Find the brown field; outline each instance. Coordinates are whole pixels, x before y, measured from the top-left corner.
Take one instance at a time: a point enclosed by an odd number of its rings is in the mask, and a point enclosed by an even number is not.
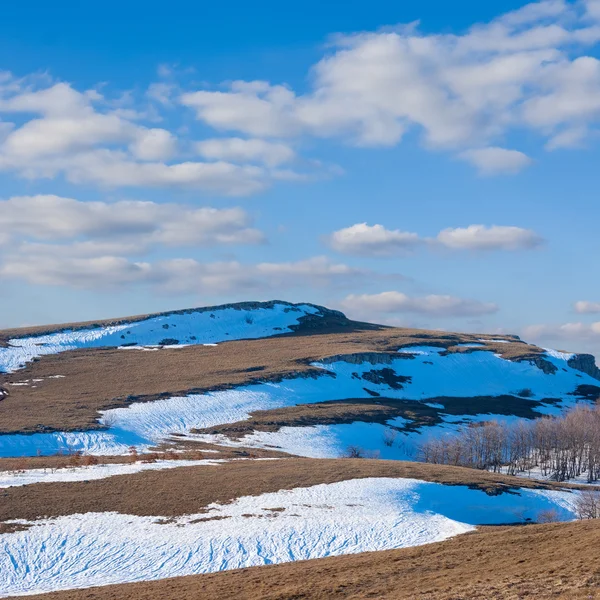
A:
[[[320,459],[288,458],[265,462],[253,460],[232,462],[214,466],[183,467],[176,469],[114,476],[106,479],[68,483],[44,483],[0,489],[0,522],[16,519],[34,520],[45,517],[54,517],[78,513],[115,511],[124,514],[171,517],[200,513],[212,502],[226,503],[239,497],[359,478],[374,477],[411,478],[451,485],[465,485],[494,495],[519,488],[574,489],[578,486],[540,482],[463,468],[410,462],[355,459]]]
[[[234,598],[241,600],[328,600],[332,599],[359,600],[370,598],[381,600],[589,600],[600,598],[600,561],[598,550],[600,535],[600,520],[576,523],[485,528],[441,542],[418,547],[313,560],[203,575],[29,596],[33,600],[222,600]]]
[[[406,329],[366,329],[360,324],[354,324],[341,333],[327,333],[317,330],[262,339],[226,342],[215,347],[191,346],[179,349],[163,349],[153,352],[135,350],[101,349],[71,351],[42,357],[13,374],[0,374],[0,388],[8,394],[0,401],[0,433],[90,429],[98,427],[99,411],[127,405],[136,401],[149,401],[171,396],[232,387],[263,380],[272,380],[301,375],[310,376],[318,372],[308,363],[331,357],[352,355],[349,360],[368,358],[384,362],[389,359],[386,354],[411,345],[426,344],[444,347],[450,352],[468,352],[474,349],[461,347],[456,344],[472,342],[480,336]],[[487,343],[486,348],[512,360],[539,360],[540,348],[516,341],[508,344]]]

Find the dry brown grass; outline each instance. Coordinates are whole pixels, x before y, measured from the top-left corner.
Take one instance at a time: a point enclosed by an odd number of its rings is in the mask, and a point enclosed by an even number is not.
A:
[[[155,352],[112,349],[77,350],[43,357],[14,374],[0,374],[0,387],[9,392],[0,402],[0,433],[90,429],[98,427],[99,411],[127,405],[135,401],[149,401],[170,396],[237,386],[260,380],[276,380],[281,378],[315,373],[309,362],[334,356],[376,353],[385,361],[387,353],[395,352],[398,348],[419,344],[438,345],[458,352],[473,351],[456,344],[472,342],[480,336],[407,329],[385,329],[365,330],[358,324],[356,330],[340,333],[330,333],[287,335],[264,339],[227,342],[215,347],[191,346],[175,350],[166,348]],[[507,344],[489,344],[485,347],[513,360],[535,358],[541,352],[539,348],[519,342]],[[42,380],[27,386],[10,385],[32,379]],[[54,375],[63,375],[63,378],[49,378]]]
[[[487,528],[442,542],[413,548],[345,556],[156,581],[53,593],[29,597],[33,600],[221,600],[233,598],[241,600],[328,600],[333,599],[356,600],[368,598],[383,600],[589,600],[600,598],[600,560],[598,556],[599,522],[594,522]]]
[[[54,517],[78,513],[115,511],[124,514],[171,517],[203,512],[208,505],[215,502],[225,503],[239,497],[367,477],[412,478],[451,485],[464,485],[495,494],[521,487],[557,489],[575,486],[539,482],[463,468],[409,462],[353,459],[321,459],[289,458],[265,462],[253,460],[232,462],[216,466],[183,467],[171,470],[149,471],[85,482],[61,483],[45,483],[0,489],[0,522],[16,519],[34,520],[43,517]]]
[[[227,459],[232,459],[245,457],[258,458],[285,458],[289,456],[277,451],[258,448],[231,447],[193,441],[187,441],[187,443],[165,444],[158,446],[154,452],[133,455],[103,456],[98,456],[75,454],[58,454],[47,456],[0,458],[0,472],[17,472],[32,469],[57,469],[95,464],[123,464],[130,463],[133,459],[141,461],[172,460]]]
[[[250,419],[203,429],[193,429],[192,433],[224,434],[233,439],[240,438],[254,431],[277,431],[284,426],[301,427],[330,424],[351,423],[356,421],[385,423],[389,419],[400,415],[398,408],[390,405],[372,403],[367,400],[353,402],[343,401],[336,401],[294,406],[268,410],[262,410],[251,412]]]
[[[443,423],[445,414],[458,416],[476,414],[512,415],[530,419],[540,417],[541,413],[535,411],[536,407],[555,402],[552,398],[541,401],[529,400],[516,396],[502,395],[500,396],[440,397],[429,398],[428,403],[412,400],[402,400],[379,397],[375,399],[351,399],[293,406],[252,412],[249,419],[202,429],[192,429],[191,433],[208,434],[221,434],[233,439],[238,439],[255,431],[277,431],[283,427],[303,427],[317,425],[352,423],[358,421],[362,422],[386,424],[389,419],[400,416],[408,420],[405,425],[392,427],[399,431],[413,431],[425,426],[433,426]],[[444,408],[438,408],[432,404],[440,405]]]

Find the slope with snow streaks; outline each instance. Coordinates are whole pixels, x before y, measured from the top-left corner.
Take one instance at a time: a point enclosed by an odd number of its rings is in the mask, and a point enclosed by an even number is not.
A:
[[[533,415],[556,413],[578,401],[575,391],[581,385],[597,386],[597,380],[568,366],[568,356],[547,355],[543,358],[554,368],[554,373],[547,373],[529,362],[510,361],[488,351],[445,354],[441,348],[421,347],[402,351],[404,355],[384,365],[339,361],[314,364],[323,370],[320,377],[302,377],[241,387],[236,389],[132,404],[127,407],[105,411],[101,420],[108,428],[103,431],[58,433],[14,434],[0,436],[0,456],[31,456],[39,452],[47,454],[67,449],[99,454],[124,454],[132,444],[142,450],[166,440],[173,434],[187,434],[192,428],[203,429],[247,419],[252,411],[341,399],[371,399],[375,396],[394,399],[411,399],[425,402],[433,398],[515,395],[524,389],[530,390],[529,398],[522,398],[523,406],[534,406]],[[402,384],[389,383],[381,375],[383,369],[392,369],[394,374],[404,379]],[[487,412],[474,406],[464,420]],[[201,436],[203,441],[220,441],[210,436]],[[539,404],[546,399],[554,399],[552,404]]]
[[[170,520],[109,513],[89,513],[36,522],[27,530],[0,536],[0,595],[6,596],[115,583],[156,579],[273,563],[419,545],[441,540],[472,530],[476,524],[500,524],[535,518],[541,510],[555,509],[563,520],[573,519],[574,493],[532,490],[521,490],[519,494],[492,496],[460,486],[451,487],[409,479],[370,478],[244,497],[226,505],[211,505],[208,513]]]
[[[6,347],[0,347],[0,372],[14,372],[36,357],[83,348],[145,346],[187,344],[210,344],[224,341],[260,338],[290,332],[300,323],[302,318],[308,315],[319,316],[324,314],[325,309],[309,304],[295,305],[283,302],[251,305],[244,309],[235,306],[217,307],[207,310],[201,309],[172,313],[167,313],[145,319],[113,325],[61,331],[36,336],[11,338]]]

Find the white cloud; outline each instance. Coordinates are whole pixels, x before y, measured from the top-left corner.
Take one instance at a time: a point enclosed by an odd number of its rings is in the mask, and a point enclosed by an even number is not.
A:
[[[225,195],[241,196],[263,191],[269,184],[268,174],[258,167],[247,165],[240,166],[221,161],[212,163],[194,162],[186,162],[174,164],[167,164],[160,162],[135,162],[122,153],[105,150],[97,150],[71,158],[67,164],[61,161],[60,166],[64,168],[69,181],[76,183],[93,183],[110,187],[179,187],[205,190]]]
[[[437,237],[437,241],[444,246],[455,249],[486,250],[518,250],[535,248],[543,243],[543,239],[532,230],[511,226],[495,226],[487,227],[483,225],[471,225],[465,228],[449,228],[440,232]]]
[[[265,240],[261,232],[250,227],[251,220],[246,212],[239,208],[224,209],[196,208],[170,203],[159,203],[137,201],[101,202],[83,202],[73,199],[47,195],[16,197],[0,202],[0,228],[12,243],[21,238],[49,241],[79,241],[78,251],[88,254],[99,253],[108,249],[125,253],[141,252],[157,245],[175,246],[201,246],[221,244],[256,244]]]
[[[574,305],[574,309],[576,313],[583,314],[600,314],[600,302],[581,301],[577,301]]]
[[[471,225],[464,228],[449,228],[440,232],[435,239],[424,238],[415,233],[387,229],[382,225],[377,224],[370,227],[367,223],[360,223],[333,232],[327,239],[328,244],[335,250],[341,253],[361,256],[376,257],[397,256],[411,251],[422,244],[439,245],[454,249],[476,250],[506,250],[511,251],[533,249],[545,241],[534,231],[513,226],[499,226]]]
[[[559,324],[540,324],[528,326],[523,329],[522,334],[523,339],[529,340],[540,344],[549,347],[559,348],[564,350],[578,352],[587,352],[595,355],[597,358],[600,357],[600,321],[590,323],[574,322]]]
[[[2,123],[0,141],[0,170],[11,170],[28,179],[53,178],[62,173],[71,183],[83,183],[111,187],[181,187],[234,196],[252,194],[263,190],[286,174],[251,164],[257,160],[273,167],[293,157],[293,152],[286,145],[250,140],[242,148],[240,143],[230,145],[229,153],[243,164],[235,164],[222,160],[207,162],[191,161],[177,162],[180,143],[176,136],[166,129],[142,126],[138,121],[145,115],[131,108],[120,106],[124,102],[110,103],[93,90],[83,93],[62,82],[36,91],[24,90],[16,83],[5,95],[0,89],[0,112],[38,115],[15,128],[11,123]],[[288,179],[294,174],[301,181],[302,175],[289,172]]]
[[[263,163],[271,167],[275,167],[279,165],[293,160],[295,156],[294,150],[285,144],[266,141],[261,139],[223,138],[206,139],[195,144],[196,151],[206,159],[226,160],[238,163]]]
[[[0,276],[23,280],[33,284],[65,286],[84,289],[104,290],[143,285],[151,287],[162,293],[197,293],[212,294],[242,292],[255,289],[263,292],[317,285],[322,286],[350,284],[362,275],[372,277],[370,273],[362,272],[343,265],[331,263],[321,256],[297,262],[280,263],[243,264],[236,261],[208,263],[202,263],[190,258],[171,259],[154,262],[138,262],[115,256],[88,256],[75,247],[40,245],[24,246],[16,254],[6,257],[0,268]]]
[[[295,94],[283,86],[272,86],[266,82],[257,81],[251,82],[238,82],[232,82],[229,92],[216,92],[200,91],[184,93],[180,99],[181,103],[196,110],[198,118],[205,121],[215,128],[222,130],[239,130],[252,136],[263,137],[283,137],[301,132],[301,125],[294,114]]]
[[[588,323],[574,322],[557,325],[552,325],[544,324],[528,326],[524,329],[524,334],[527,338],[535,340],[593,340],[600,339],[600,322]]]
[[[421,33],[415,24],[336,37],[321,60],[311,68],[311,88],[304,94],[281,84],[264,81],[234,81],[212,89],[183,89],[174,79],[174,69],[163,65],[158,74],[169,79],[152,84],[140,103],[130,92],[115,100],[104,96],[96,89],[79,91],[67,83],[53,81],[45,74],[19,79],[4,71],[0,77],[0,114],[20,123],[0,122],[0,168],[31,179],[65,176],[70,182],[110,186],[183,187],[226,195],[257,194],[278,180],[306,181],[311,175],[278,167],[295,159],[289,138],[336,138],[346,143],[365,146],[391,146],[399,143],[407,131],[417,131],[425,147],[448,150],[486,174],[515,173],[532,163],[530,158],[518,150],[498,147],[513,131],[529,129],[541,137],[548,150],[577,146],[593,138],[600,124],[600,62],[589,48],[600,42],[599,0],[541,0],[472,27],[461,35]],[[175,132],[155,126],[164,111],[183,105],[193,109],[198,119],[219,132],[240,132],[244,137],[210,138],[195,145],[183,127]],[[206,162],[189,160],[193,147],[205,157]],[[318,171],[316,162],[303,162]]]
[[[389,230],[379,224],[370,226],[366,223],[359,223],[352,226],[333,232],[329,238],[329,244],[335,250],[342,253],[366,256],[390,256],[405,253],[411,250],[421,242],[417,234],[398,230]]]
[[[492,175],[504,173],[512,174],[517,173],[532,163],[532,160],[526,155],[520,151],[512,150],[496,147],[487,147],[485,148],[471,149],[460,153],[458,156],[476,167],[481,174],[486,175]]]
[[[398,291],[389,291],[378,294],[348,295],[341,304],[344,309],[354,314],[367,318],[371,315],[386,315],[398,313],[415,313],[441,317],[448,316],[458,316],[463,317],[485,315],[497,312],[498,308],[495,304],[481,302],[474,300],[463,299],[448,295],[430,295],[422,297],[412,297]]]
[[[241,132],[255,136],[288,137],[308,134],[318,137],[340,137],[358,144],[386,146],[398,143],[409,128],[421,130],[425,145],[459,150],[461,156],[486,173],[517,172],[532,161],[521,152],[495,147],[494,142],[516,127],[528,127],[550,140],[568,130],[586,131],[587,126],[600,120],[600,61],[584,54],[587,47],[600,41],[599,10],[596,0],[589,0],[586,4],[547,0],[527,5],[484,24],[476,24],[464,34],[421,34],[414,25],[372,33],[367,32],[337,37],[329,53],[313,67],[313,89],[302,95],[285,86],[262,81],[234,81],[223,91],[202,90],[182,93],[180,102],[196,111],[197,118],[220,130]]]
[[[169,132],[163,129],[155,128],[140,131],[129,147],[133,155],[140,160],[154,161],[167,160],[171,158],[176,152],[176,138]]]

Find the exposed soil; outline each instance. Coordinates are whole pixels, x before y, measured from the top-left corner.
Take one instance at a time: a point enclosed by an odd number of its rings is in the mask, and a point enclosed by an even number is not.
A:
[[[328,600],[332,599],[359,600],[370,598],[381,600],[530,600],[591,600],[600,598],[600,560],[598,554],[598,541],[600,537],[600,521],[576,523],[485,528],[441,542],[412,548],[344,556],[155,581],[53,593],[28,597],[34,600],[220,600],[234,598],[241,600]]]
[[[13,374],[0,374],[0,388],[7,393],[0,397],[0,433],[55,431],[71,431],[98,428],[99,411],[128,405],[137,401],[150,401],[171,396],[228,388],[260,381],[323,373],[308,365],[313,361],[349,355],[348,360],[359,362],[365,359],[388,363],[398,348],[426,344],[447,348],[447,352],[463,352],[477,350],[456,345],[474,341],[480,336],[407,329],[365,329],[357,323],[356,328],[344,333],[315,333],[310,330],[295,334],[255,340],[234,341],[220,344],[216,347],[190,346],[178,349],[163,349],[153,352],[117,349],[84,349],[42,357]],[[516,341],[512,343],[488,343],[485,349],[499,353],[510,360],[533,360],[542,351],[538,348]]]
[[[393,477],[412,478],[452,485],[464,485],[493,494],[513,491],[518,488],[574,489],[578,486],[533,481],[457,467],[397,461],[353,459],[290,459],[265,461],[252,460],[227,463],[215,466],[182,467],[177,469],[143,472],[84,482],[43,483],[0,489],[0,522],[17,519],[33,520],[44,517],[53,517],[79,513],[116,511],[123,514],[170,517],[200,513],[210,504],[216,502],[225,503],[239,497],[359,478],[374,477]]]

